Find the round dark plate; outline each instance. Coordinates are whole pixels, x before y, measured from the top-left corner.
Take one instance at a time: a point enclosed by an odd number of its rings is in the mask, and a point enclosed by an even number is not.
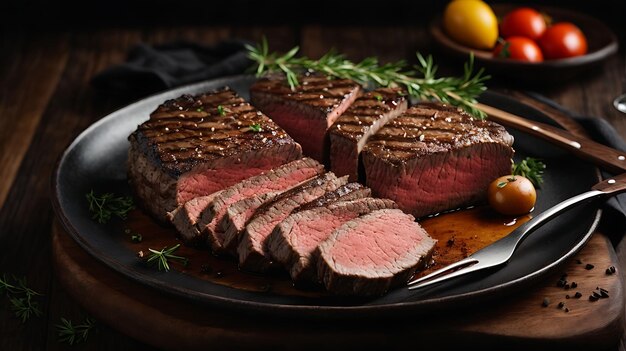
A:
[[[597,19],[581,13],[561,8],[537,5],[532,5],[531,7],[545,13],[552,18],[553,23],[565,21],[574,23],[581,29],[587,38],[588,48],[588,53],[581,56],[563,59],[547,60],[540,63],[532,63],[523,61],[494,57],[490,51],[475,49],[457,43],[448,36],[442,26],[440,17],[430,24],[430,33],[435,41],[445,53],[466,61],[472,51],[474,53],[477,64],[485,68],[487,73],[499,77],[513,78],[517,81],[524,83],[557,83],[566,81],[588,71],[618,51],[618,41],[614,33],[605,25]],[[507,4],[493,4],[492,9],[499,19],[512,10],[521,5]]]
[[[162,102],[185,93],[194,94],[229,85],[247,99],[249,87],[255,77],[237,76],[214,80],[180,88],[149,97],[108,115],[84,131],[64,152],[53,175],[52,194],[54,209],[65,230],[91,255],[108,266],[131,279],[163,292],[221,308],[235,309],[239,311],[287,316],[337,318],[409,316],[489,298],[499,294],[508,293],[553,271],[580,249],[589,238],[600,217],[600,212],[594,207],[582,207],[561,215],[540,229],[523,243],[509,264],[498,270],[481,275],[474,275],[429,289],[413,291],[400,287],[381,297],[367,300],[357,299],[316,298],[245,291],[213,283],[175,271],[161,272],[139,263],[134,252],[123,243],[122,223],[99,224],[92,219],[84,196],[92,189],[106,189],[121,193],[130,193],[126,180],[126,163],[129,144],[127,137]],[[541,157],[549,166],[534,214],[538,213],[567,198],[588,190],[598,180],[597,169],[544,142],[512,130],[515,139],[516,159],[528,156]],[[540,112],[505,96],[488,92],[482,98],[483,102],[526,117],[548,123],[553,123]]]

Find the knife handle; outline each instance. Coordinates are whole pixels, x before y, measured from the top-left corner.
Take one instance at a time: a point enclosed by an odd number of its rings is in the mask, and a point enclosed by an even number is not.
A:
[[[606,194],[617,194],[626,191],[626,173],[613,177],[607,179],[593,186],[592,189],[600,191]]]
[[[485,104],[477,103],[476,106],[489,115],[491,120],[541,138],[556,145],[564,148],[581,158],[591,162],[600,167],[610,172],[618,174],[626,171],[626,153],[609,147],[583,137],[578,136],[559,128],[542,123],[529,120]]]

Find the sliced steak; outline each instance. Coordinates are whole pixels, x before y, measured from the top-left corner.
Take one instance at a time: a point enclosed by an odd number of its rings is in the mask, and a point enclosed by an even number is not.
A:
[[[371,189],[365,187],[359,183],[353,182],[342,186],[333,191],[327,192],[322,196],[310,202],[300,206],[293,211],[294,212],[304,211],[318,207],[325,206],[335,202],[353,200],[371,196]]]
[[[231,205],[227,210],[220,224],[218,224],[218,228],[223,234],[224,241],[223,239],[222,249],[236,255],[236,252],[239,241],[247,223],[253,216],[257,210],[266,203],[270,202],[281,193],[279,192],[261,194],[250,198],[243,199]]]
[[[398,208],[394,201],[383,199],[376,199],[367,197],[351,201],[342,201],[325,206],[299,212],[292,214],[276,226],[267,240],[268,251],[273,259],[286,267],[294,281],[309,281],[317,278],[315,268],[316,262],[313,254],[319,244],[328,238],[332,232],[344,223],[375,210]]]
[[[331,170],[339,176],[348,175],[350,181],[359,181],[359,155],[365,145],[368,138],[375,133],[390,120],[396,117],[407,109],[407,102],[404,91],[397,88],[383,88],[368,92],[357,99],[336,121],[329,130],[330,150],[329,161]]]
[[[176,209],[168,213],[168,219],[172,222],[185,243],[193,245],[199,245],[204,244],[207,240],[202,240],[203,236],[197,227],[197,223],[203,210],[207,207],[220,192],[217,192],[210,195],[197,197],[176,208]]]
[[[406,283],[416,270],[425,266],[429,262],[435,242],[411,216],[397,209],[381,209],[344,223],[331,234],[329,238],[320,244],[316,252],[318,277],[329,292],[341,295],[382,295],[394,286]]]
[[[258,209],[254,215],[246,225],[245,229],[241,237],[237,250],[240,267],[246,270],[253,271],[263,271],[270,267],[271,262],[270,257],[267,251],[266,239],[271,233],[276,225],[291,214],[290,213],[299,206],[309,202],[323,195],[328,191],[332,191],[347,183],[347,177],[337,178],[331,171],[325,174],[280,195],[271,202]]]
[[[247,178],[301,157],[301,148],[284,130],[229,89],[225,88],[195,96],[185,95],[162,104],[129,137],[130,143],[128,173],[130,183],[142,205],[151,215],[162,221],[166,219],[166,214],[195,197],[208,195]]]
[[[401,209],[418,217],[470,205],[484,199],[488,185],[494,178],[511,173],[512,158],[514,152],[512,148],[513,138],[503,127],[493,122],[477,120],[458,109],[439,104],[429,104],[410,108],[385,126],[370,138],[363,151],[362,156],[366,173],[366,185],[371,188],[375,196],[392,199],[397,202]]]
[[[197,227],[200,233],[207,238],[208,243],[214,252],[219,252],[223,250],[224,232],[217,226],[222,220],[229,206],[243,199],[255,197],[260,194],[268,193],[273,193],[285,191],[305,181],[323,173],[324,169],[323,165],[310,158],[303,158],[289,163],[262,174],[244,180],[222,191],[209,202],[201,212]]]
[[[325,76],[311,75],[305,75],[298,78],[300,83],[293,91],[284,78],[267,78],[258,80],[250,89],[252,104],[269,116],[292,136],[302,147],[304,154],[320,161],[324,160],[325,138],[326,131],[357,97],[360,90],[359,85],[351,80],[339,79],[329,79]]]

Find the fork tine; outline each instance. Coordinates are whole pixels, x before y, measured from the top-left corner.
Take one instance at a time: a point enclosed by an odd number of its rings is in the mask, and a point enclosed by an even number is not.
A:
[[[457,270],[453,272],[446,275],[441,275],[444,273],[451,270],[454,266],[458,267],[459,265],[453,264],[440,270],[421,278],[416,280],[409,283],[409,290],[413,290],[421,288],[437,283],[451,279],[460,276],[465,275],[489,267],[489,265],[481,264],[479,260],[469,258],[462,261],[459,261],[459,263],[465,261],[465,265]],[[445,271],[438,274],[439,275],[433,275],[440,271]]]
[[[407,283],[410,286],[415,284],[419,284],[421,282],[436,278],[447,273],[456,269],[461,269],[466,266],[478,263],[479,261],[471,257],[467,257],[467,258],[451,264],[435,271],[425,276],[418,278]]]

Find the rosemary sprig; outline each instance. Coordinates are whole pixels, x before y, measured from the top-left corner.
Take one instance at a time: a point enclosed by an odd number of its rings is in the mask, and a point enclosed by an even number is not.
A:
[[[41,316],[42,314],[38,302],[34,300],[34,297],[41,296],[41,294],[26,286],[26,279],[24,278],[19,279],[14,277],[11,283],[4,273],[0,279],[0,293],[4,293],[8,298],[16,317],[20,319],[24,324],[31,316]]]
[[[74,345],[76,343],[83,342],[87,340],[89,333],[95,326],[95,319],[88,317],[80,324],[74,325],[72,321],[61,317],[61,323],[56,325],[58,333],[59,342],[66,342],[70,345]]]
[[[435,100],[460,107],[475,116],[482,119],[487,116],[484,112],[475,107],[476,97],[487,88],[483,84],[490,76],[484,75],[483,68],[474,73],[474,57],[470,54],[469,61],[464,64],[464,73],[462,77],[436,77],[437,67],[434,63],[431,55],[425,57],[416,52],[419,65],[409,67],[405,61],[399,61],[380,65],[376,57],[368,57],[357,63],[350,61],[343,55],[330,51],[317,60],[295,56],[300,48],[296,46],[283,55],[271,51],[265,38],[255,47],[247,44],[248,56],[257,64],[255,69],[257,76],[275,72],[282,72],[286,77],[288,83],[293,90],[299,84],[296,72],[307,71],[317,71],[330,77],[350,79],[364,86],[377,87],[401,86],[405,88],[412,97],[420,99]]]
[[[122,219],[125,219],[128,212],[134,209],[133,199],[129,196],[116,196],[111,193],[105,193],[97,196],[92,189],[86,196],[86,198],[89,204],[89,210],[93,213],[92,218],[102,224],[108,222],[112,217],[114,215]]]
[[[532,182],[535,187],[539,188],[543,182],[543,178],[542,176],[546,167],[544,163],[538,159],[530,157],[528,157],[523,160],[513,165],[512,170],[512,175],[519,175],[523,176],[527,178]]]
[[[151,264],[156,264],[159,271],[169,271],[170,269],[168,260],[177,260],[181,262],[184,266],[188,266],[188,259],[184,257],[172,254],[180,247],[180,244],[176,244],[170,248],[165,247],[162,250],[148,249],[150,253],[146,259],[146,263]],[[138,254],[140,258],[145,258],[145,254],[141,250]]]

